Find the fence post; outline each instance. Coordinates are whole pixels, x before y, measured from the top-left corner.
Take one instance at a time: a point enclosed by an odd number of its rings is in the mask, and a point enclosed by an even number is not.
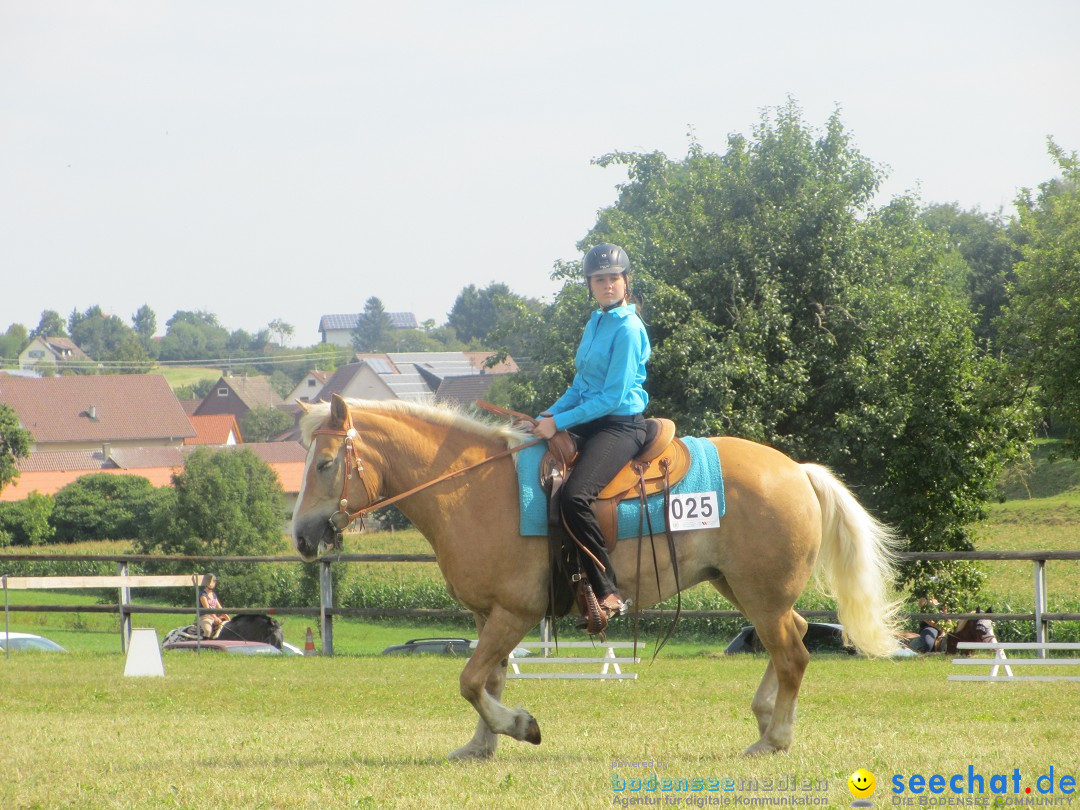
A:
[[[131,615],[127,608],[130,606],[131,594],[130,588],[124,587],[119,588],[119,597],[121,648],[122,652],[126,654],[131,633]],[[128,576],[128,564],[126,561],[118,562],[118,576]]]
[[[545,616],[540,623],[540,640],[543,642],[550,642],[552,639],[552,621]],[[551,654],[550,648],[545,646],[543,652],[543,657],[549,657]]]
[[[331,562],[323,558],[320,562],[320,618],[322,648],[322,656],[333,656],[332,615],[326,611],[333,608],[333,590],[331,572]]]
[[[1036,643],[1045,643],[1047,634],[1046,622],[1043,617],[1047,609],[1045,566],[1047,560],[1034,560],[1034,611],[1035,637]],[[1044,647],[1037,650],[1038,657],[1045,658],[1047,653]]]

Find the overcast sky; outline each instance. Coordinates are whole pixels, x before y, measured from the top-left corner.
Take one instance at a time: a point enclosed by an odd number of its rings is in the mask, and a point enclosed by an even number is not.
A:
[[[909,2],[705,1],[359,2],[0,0],[0,332],[14,321],[33,329],[45,308],[67,315],[95,304],[127,321],[144,302],[157,313],[159,333],[176,310],[209,310],[228,328],[256,331],[277,317],[295,325],[294,346],[315,343],[320,314],[361,311],[368,296],[379,296],[388,311],[409,311],[442,324],[462,287],[502,281],[521,294],[551,299],[553,261],[572,258],[600,208],[613,203],[623,172],[590,164],[610,151],[663,151],[673,158],[685,156],[690,129],[706,150],[723,152],[729,132],[750,134],[763,109],[796,98],[810,124],[820,128],[837,106],[860,151],[891,172],[878,202],[912,189],[924,200],[1011,213],[1015,193],[1055,176],[1045,145],[1048,134],[1067,150],[1080,150],[1080,4],[1073,0]]]

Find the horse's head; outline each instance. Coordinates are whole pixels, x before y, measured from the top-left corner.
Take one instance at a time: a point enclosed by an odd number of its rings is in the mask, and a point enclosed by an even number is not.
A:
[[[958,620],[955,630],[947,635],[946,652],[957,652],[959,642],[992,643],[997,641],[992,619],[979,617],[975,618]],[[993,606],[984,611],[993,614]],[[969,655],[971,651],[960,651],[965,655]],[[976,608],[975,613],[984,613]]]
[[[308,447],[307,459],[293,520],[293,539],[298,554],[306,561],[312,561],[330,550],[340,549],[342,533],[351,521],[350,513],[368,506],[374,501],[379,485],[373,478],[374,471],[365,470],[363,460],[364,450],[361,436],[354,426],[346,400],[335,394],[329,406],[320,404],[304,408],[307,412],[301,422],[304,440]]]
[[[267,640],[271,645],[280,650],[283,648],[284,639],[282,623],[268,616],[269,622],[268,636]]]

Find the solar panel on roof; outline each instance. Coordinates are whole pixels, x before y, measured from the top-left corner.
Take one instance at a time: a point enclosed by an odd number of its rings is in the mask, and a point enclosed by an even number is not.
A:
[[[389,361],[384,358],[365,358],[364,361],[367,364],[378,374],[395,374],[397,370],[394,367]]]

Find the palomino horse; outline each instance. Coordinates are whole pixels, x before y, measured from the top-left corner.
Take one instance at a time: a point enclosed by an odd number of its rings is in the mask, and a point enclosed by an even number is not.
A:
[[[300,423],[309,455],[292,525],[296,550],[308,562],[340,544],[340,532],[356,511],[502,453],[501,457],[407,496],[399,506],[431,544],[450,593],[473,613],[479,635],[477,646],[460,677],[460,691],[481,716],[474,735],[452,758],[493,757],[499,734],[536,744],[542,739],[537,721],[523,708],[512,709],[501,703],[509,652],[543,619],[548,599],[549,558],[546,540],[520,536],[518,487],[514,461],[504,451],[531,438],[506,426],[489,424],[452,410],[400,401],[348,402],[335,394],[330,404],[312,405]],[[771,658],[752,702],[761,738],[743,752],[751,755],[787,750],[792,742],[797,696],[809,656],[801,640],[808,623],[792,609],[818,562],[837,601],[840,619],[851,642],[867,655],[882,656],[896,649],[895,604],[886,593],[890,573],[890,532],[861,508],[847,489],[822,466],[797,463],[769,447],[734,438],[713,438],[722,466],[728,512],[718,528],[676,534],[678,580],[684,589],[707,580],[753,623]],[[636,581],[638,540],[622,540],[612,556],[621,592],[646,608],[676,593],[671,559],[652,560],[652,553],[641,554],[641,582]]]

